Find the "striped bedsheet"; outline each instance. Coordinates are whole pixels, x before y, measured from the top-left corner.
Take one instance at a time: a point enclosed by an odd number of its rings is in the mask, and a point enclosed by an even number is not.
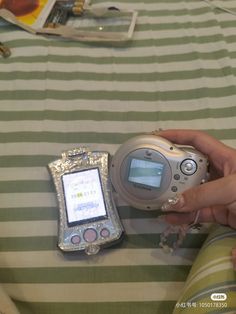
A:
[[[139,12],[133,40],[121,45],[88,44],[33,35],[0,20],[0,40],[11,48],[12,56],[7,59],[0,58],[0,281],[22,314],[78,314],[121,314],[171,314],[182,289],[193,262],[207,235],[207,229],[189,234],[182,246],[173,256],[164,254],[159,247],[160,234],[166,226],[156,219],[160,211],[146,212],[129,207],[117,196],[116,201],[126,233],[124,240],[118,245],[105,250],[97,256],[92,258],[79,254],[64,256],[57,248],[57,225],[58,209],[53,185],[46,165],[59,156],[61,151],[85,144],[96,150],[104,150],[113,155],[120,144],[132,136],[160,128],[190,128],[203,130],[236,148],[236,15],[210,6],[207,2],[200,0],[121,0],[107,2],[97,0],[93,3],[119,4]],[[236,1],[212,1],[218,4],[236,11]]]

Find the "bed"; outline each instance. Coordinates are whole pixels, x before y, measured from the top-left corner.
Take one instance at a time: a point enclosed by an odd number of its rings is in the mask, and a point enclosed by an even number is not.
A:
[[[47,168],[48,163],[59,157],[62,151],[82,145],[87,145],[95,150],[106,150],[112,155],[123,142],[135,135],[161,128],[188,128],[204,130],[230,146],[236,147],[236,1],[212,1],[217,5],[228,8],[230,12],[214,7],[208,1],[194,0],[118,0],[108,4],[120,4],[139,12],[133,39],[129,42],[117,45],[92,44],[33,35],[1,20],[0,29],[0,38],[11,50],[12,54],[8,59],[0,58],[0,249],[0,283],[21,314],[60,314],[64,313],[129,314],[172,314],[193,263],[208,234],[208,228],[203,228],[188,234],[181,248],[174,254],[165,254],[159,246],[160,234],[166,225],[157,219],[160,211],[148,212],[134,209],[117,197],[116,202],[125,231],[124,241],[91,257],[81,254],[64,255],[57,247],[57,231],[58,209],[54,187]],[[95,3],[109,3],[100,0]]]

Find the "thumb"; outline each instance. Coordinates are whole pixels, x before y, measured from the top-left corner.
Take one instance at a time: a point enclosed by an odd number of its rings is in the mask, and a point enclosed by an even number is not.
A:
[[[162,210],[166,211],[189,212],[198,210],[203,208],[210,207],[218,205],[229,205],[236,201],[236,174],[234,174],[226,177],[203,184],[192,188],[185,191],[181,194],[172,199],[167,200],[162,206]]]

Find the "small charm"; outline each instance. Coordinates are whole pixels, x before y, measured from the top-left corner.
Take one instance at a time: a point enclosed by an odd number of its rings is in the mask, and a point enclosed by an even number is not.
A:
[[[195,218],[193,222],[189,224],[175,225],[170,225],[161,233],[159,246],[162,248],[164,253],[169,254],[173,254],[176,249],[180,248],[188,232],[192,232],[190,231],[195,230],[199,231],[201,229],[201,225],[198,221],[200,213],[199,209],[196,213],[196,214]]]

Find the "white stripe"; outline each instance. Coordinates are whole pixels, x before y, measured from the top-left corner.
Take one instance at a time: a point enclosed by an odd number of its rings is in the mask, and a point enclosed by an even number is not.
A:
[[[158,122],[154,121],[149,122],[143,121],[139,121],[135,122],[131,121],[92,121],[88,120],[82,121],[51,121],[47,120],[39,121],[14,121],[10,122],[0,121],[0,131],[2,134],[12,132],[59,132],[81,132],[114,133],[132,133],[147,132],[155,129],[158,127],[164,127],[165,129],[174,128],[179,128],[181,123],[181,128],[188,128],[190,127],[196,129],[198,128],[203,130],[211,126],[215,129],[235,129],[235,117],[223,118],[214,118],[198,119],[183,121],[174,121],[170,120]],[[142,131],[140,128],[140,123],[142,126]],[[27,133],[24,137],[27,138]]]
[[[165,81],[145,81],[141,82],[129,81],[95,81],[71,80],[69,81],[53,80],[48,79],[46,85],[48,90],[67,92],[82,91],[107,91],[116,93],[117,92],[155,92],[158,90],[159,92],[186,91],[201,88],[222,88],[235,85],[235,78],[233,75],[227,75],[222,78],[222,77],[207,78],[207,77],[202,78]],[[28,80],[16,80],[14,80],[15,89],[14,87],[15,92],[23,90],[27,90],[27,94],[31,91],[45,91],[45,82],[41,80],[30,80],[30,86]],[[12,91],[12,81],[2,81],[0,87],[0,91]]]
[[[79,143],[79,137],[77,143],[23,143],[25,142],[19,143],[7,143],[7,151],[6,148],[6,144],[0,144],[1,156],[19,156],[17,155],[26,156],[36,156],[41,155],[45,156],[50,155],[57,155],[59,159],[62,151],[70,149],[74,147],[79,147],[80,145],[88,147],[93,150],[107,151],[113,155],[116,152],[120,145],[118,144],[114,144],[92,143]],[[225,144],[236,148],[236,139],[222,140]],[[162,126],[166,130],[165,124],[158,124],[158,128]],[[150,130],[140,130],[141,133],[147,131],[152,131]],[[182,127],[181,122],[178,127],[178,128]],[[189,125],[189,128],[193,129],[193,127]],[[45,163],[45,167],[47,166]],[[0,205],[1,208],[1,202]],[[210,127],[212,126],[207,126]]]
[[[57,222],[55,221],[27,221],[21,222],[0,222],[0,237],[26,237],[45,236],[56,236],[57,234]]]
[[[175,38],[179,38],[179,39],[187,37],[191,39],[190,40],[196,36],[196,32],[198,37],[202,36],[202,37],[218,35],[222,33],[222,32],[221,28],[217,25],[218,26],[204,27],[198,28],[186,27],[184,33],[182,29],[164,30],[152,30],[150,34],[150,31],[140,31],[136,33],[135,34],[135,40],[139,40],[150,39],[150,35],[152,39],[164,39],[166,40]],[[227,36],[225,36],[226,38],[231,35],[234,34],[231,27],[231,32],[227,32]]]
[[[130,100],[125,101],[115,100],[109,101],[111,100],[88,100],[78,101],[78,99],[74,100],[59,100],[47,99],[47,105],[40,100],[7,100],[1,101],[1,111],[38,111],[51,110],[59,111],[82,110],[119,112],[126,112],[129,107],[129,111],[138,112],[171,112],[179,114],[178,108],[182,111],[193,111],[205,109],[221,109],[234,106],[235,104],[235,95],[230,95],[232,96],[218,97],[209,99],[203,97],[199,99],[180,100],[160,101],[162,100],[154,101],[134,101]]]
[[[14,143],[0,144],[1,156],[11,156],[20,155],[25,156],[50,155],[56,155],[59,159],[62,151],[72,149],[70,148],[79,147],[80,145],[88,147],[93,150],[109,151],[112,155],[118,149],[119,145],[117,144],[90,143],[79,142],[79,136],[77,143],[41,143],[43,142],[37,143]],[[7,149],[5,148],[7,144]],[[45,163],[45,167],[47,166]]]
[[[18,167],[2,168],[0,167],[1,178],[0,182],[2,183],[0,184],[4,184],[4,181],[8,181],[27,180],[49,180],[50,176],[48,171],[46,167],[24,167],[20,168]]]
[[[14,299],[22,301],[33,302],[106,302],[151,301],[177,300],[184,285],[184,282],[146,282],[144,283],[137,282],[133,283],[109,283],[87,284],[3,284],[3,287],[8,294]]]
[[[52,251],[46,251],[18,252],[0,252],[0,268],[19,268],[56,267],[77,267],[112,266],[130,266],[147,265],[151,266],[162,265],[191,265],[199,251],[196,249],[183,249],[179,248],[177,254],[173,255],[164,253],[162,249],[140,249],[136,250],[132,249],[121,249],[109,250],[109,252],[101,251],[94,260],[82,254],[75,258],[63,256],[58,250]]]

